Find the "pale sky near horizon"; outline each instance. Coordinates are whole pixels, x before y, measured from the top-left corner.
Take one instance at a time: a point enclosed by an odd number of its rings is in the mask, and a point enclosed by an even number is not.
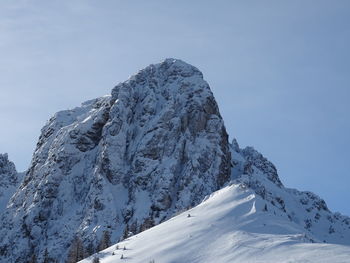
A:
[[[210,85],[217,100],[231,140],[235,137],[242,147],[252,145],[276,165],[281,179],[286,186],[303,190],[311,190],[325,199],[331,210],[350,215],[349,201],[350,197],[349,185],[350,127],[350,51],[350,1],[314,1],[308,0],[286,1],[172,1],[168,0],[132,1],[83,1],[5,0],[0,2],[0,152],[7,152],[20,171],[27,169],[42,127],[50,116],[59,110],[75,107],[83,101],[110,93],[112,87],[148,64],[156,63],[167,57],[179,58],[199,68]]]

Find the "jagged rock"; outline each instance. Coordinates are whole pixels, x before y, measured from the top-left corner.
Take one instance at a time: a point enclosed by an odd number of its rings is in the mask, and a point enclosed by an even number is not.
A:
[[[22,174],[21,173],[17,173],[15,166],[13,162],[9,161],[8,156],[7,154],[0,154],[0,215],[4,210],[9,200],[16,190],[16,189],[22,178]]]
[[[1,186],[8,185],[14,185],[18,183],[17,171],[16,170],[15,166],[12,162],[8,160],[8,156],[5,152],[5,154],[0,154],[0,184]]]
[[[333,214],[327,207],[326,202],[313,193],[306,191],[302,192],[294,189],[285,188],[280,180],[275,166],[261,154],[251,147],[240,149],[235,139],[231,145],[232,165],[232,179],[231,184],[240,184],[242,188],[248,188],[252,190],[266,201],[263,211],[268,211],[281,218],[287,219],[296,224],[304,228],[308,235],[313,237],[312,241],[333,243],[350,245],[350,218],[337,213]]]

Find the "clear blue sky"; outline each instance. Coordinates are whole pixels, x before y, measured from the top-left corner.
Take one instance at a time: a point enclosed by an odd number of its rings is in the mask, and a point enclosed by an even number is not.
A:
[[[281,178],[286,186],[315,192],[325,199],[331,209],[350,215],[349,199],[350,172],[348,167],[350,152],[350,85],[350,1],[295,0],[291,1],[166,1],[106,1],[21,1],[5,0],[0,2],[0,152],[7,152],[20,171],[27,168],[42,126],[51,115],[59,110],[73,107],[88,99],[108,94],[112,87],[139,69],[168,57],[179,58],[198,67],[204,74],[211,87],[218,102],[231,138],[236,137],[241,146],[253,145],[277,166]]]

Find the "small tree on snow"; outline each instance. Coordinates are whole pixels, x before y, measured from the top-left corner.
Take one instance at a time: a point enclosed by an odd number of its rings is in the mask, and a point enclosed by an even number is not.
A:
[[[100,259],[98,257],[94,257],[93,261],[91,262],[94,263],[100,263]]]
[[[111,237],[109,231],[104,231],[103,233],[98,247],[99,251],[103,250],[107,248],[111,245],[111,239],[110,241]]]
[[[50,263],[52,260],[49,256],[47,248],[46,247],[44,254],[44,258],[43,263]]]
[[[90,241],[87,246],[85,250],[85,258],[90,256],[94,254],[96,251],[97,253],[96,248],[93,242],[91,241]]]
[[[268,211],[267,204],[265,204],[263,210],[264,211]]]
[[[37,259],[35,254],[33,254],[29,260],[28,262],[31,263],[37,263]]]
[[[154,221],[152,217],[148,217],[150,218],[146,218],[142,224],[140,224],[139,231],[140,232],[142,232],[154,226],[155,225]]]
[[[127,224],[124,230],[123,235],[123,239],[125,239],[129,237],[129,228],[128,224]]]
[[[132,235],[137,234],[138,230],[138,225],[137,221],[136,221],[132,223],[129,228],[129,233],[132,233]]]
[[[72,242],[68,253],[67,263],[74,263],[84,259],[84,255],[85,255],[84,251],[84,247],[82,242],[80,238],[79,237],[75,237]]]

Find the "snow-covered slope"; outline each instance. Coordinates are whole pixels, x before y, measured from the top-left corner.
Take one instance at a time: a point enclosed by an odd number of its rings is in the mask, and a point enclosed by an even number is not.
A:
[[[306,229],[282,216],[275,214],[276,208],[253,191],[242,184],[234,183],[214,193],[206,200],[196,207],[144,232],[131,237],[85,260],[80,263],[90,263],[96,257],[100,258],[100,263],[114,263],[118,262],[145,263],[153,262],[158,263],[181,263],[185,262],[198,263],[215,262],[224,263],[243,262],[247,263],[252,262],[322,262],[326,263],[333,262],[349,262],[350,256],[350,246],[318,243],[313,243],[309,240],[316,239]],[[269,210],[264,209],[266,204]]]
[[[111,240],[115,242],[126,232],[137,233],[170,218],[177,212],[198,204],[207,195],[223,186],[230,179],[230,152],[227,134],[215,100],[209,87],[198,69],[179,60],[168,59],[161,63],[149,66],[115,87],[110,95],[86,102],[81,107],[56,113],[43,128],[30,166],[22,184],[10,202],[3,218],[0,234],[0,251],[3,261],[10,258],[22,263],[34,254],[40,263],[47,249],[48,257],[64,262],[71,243],[77,235],[91,251],[95,250],[104,231],[111,235]]]
[[[17,173],[15,166],[13,162],[9,161],[8,156],[7,154],[0,154],[0,216],[5,209],[11,197],[15,192],[17,188],[23,177],[23,173]]]
[[[133,263],[140,262],[199,262],[323,262],[349,262],[350,254],[350,218],[329,211],[324,201],[314,194],[309,192],[302,192],[284,187],[278,176],[277,171],[273,164],[251,147],[240,149],[235,139],[230,146],[232,159],[232,171],[231,180],[226,187],[210,195],[199,205],[165,222],[146,231],[133,236],[80,262],[87,263],[98,257],[102,263],[118,262],[122,260]]]
[[[316,195],[310,192],[303,192],[293,189],[285,188],[279,178],[275,166],[255,150],[251,147],[240,149],[235,139],[231,145],[232,159],[232,178],[234,183],[242,184],[242,186],[252,190],[267,203],[264,209],[271,212],[278,217],[281,217],[290,222],[298,225],[312,237],[313,241],[318,242],[325,242],[350,245],[350,218],[337,213],[332,213],[327,207],[326,202]]]

